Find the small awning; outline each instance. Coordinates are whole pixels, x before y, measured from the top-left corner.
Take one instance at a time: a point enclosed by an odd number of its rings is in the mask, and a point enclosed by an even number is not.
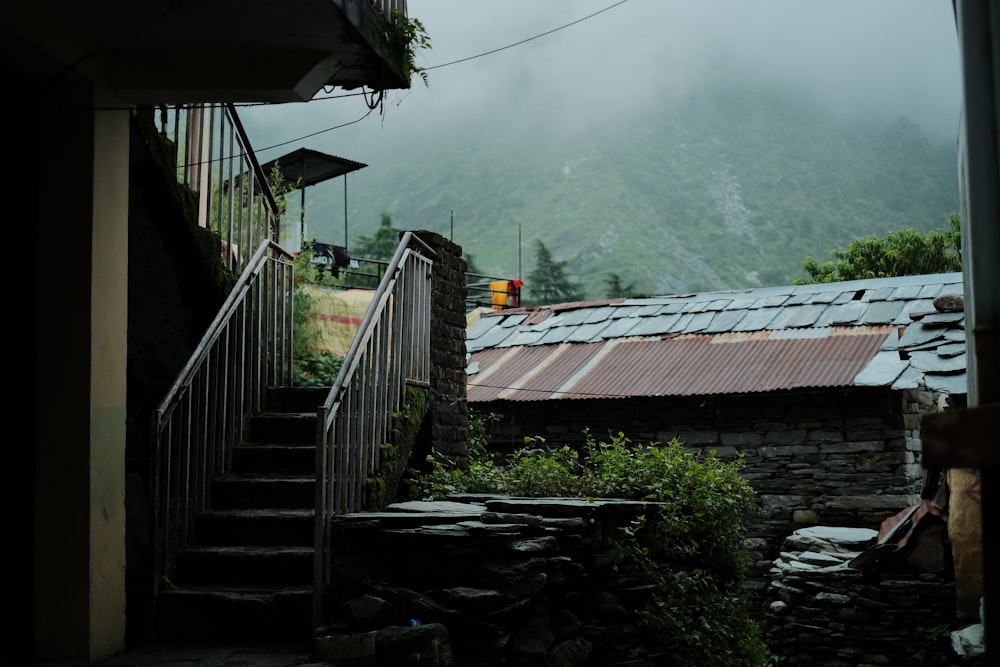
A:
[[[270,174],[277,163],[286,182],[290,184],[298,184],[303,188],[364,168],[366,164],[327,154],[308,148],[300,148],[285,155],[270,161],[261,166],[265,175]]]

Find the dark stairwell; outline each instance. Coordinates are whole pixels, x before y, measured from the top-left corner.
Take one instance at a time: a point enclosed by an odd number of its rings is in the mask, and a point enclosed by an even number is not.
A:
[[[195,516],[192,542],[177,552],[175,564],[167,577],[171,585],[160,592],[157,614],[157,634],[162,641],[221,641],[308,642],[312,629],[314,530],[316,407],[326,398],[327,388],[273,388],[268,392],[266,408],[249,419],[247,441],[232,447],[232,469],[211,481],[210,506]]]

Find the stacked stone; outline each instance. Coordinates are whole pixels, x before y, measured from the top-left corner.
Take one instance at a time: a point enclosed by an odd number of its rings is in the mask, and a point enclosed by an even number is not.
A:
[[[948,631],[955,621],[954,583],[937,574],[878,574],[861,566],[863,553],[869,556],[879,549],[894,550],[895,544],[876,545],[877,530],[855,528],[839,528],[816,526],[795,531],[787,540],[772,569],[765,623],[765,638],[773,654],[784,659],[781,664],[817,667],[871,667],[889,665],[955,664],[949,645]]]
[[[459,664],[468,667],[503,665],[670,665],[669,650],[658,638],[640,630],[635,613],[653,600],[654,589],[640,572],[625,572],[605,538],[650,508],[649,504],[629,501],[591,501],[575,499],[468,498],[470,502],[402,503],[389,512],[348,515],[337,521],[338,547],[333,569],[337,577],[333,587],[335,615],[317,637],[317,652],[340,665],[419,664],[390,661],[403,650],[426,658],[434,654],[440,665]],[[427,641],[416,647],[415,633],[422,633]],[[342,660],[353,655],[357,662]]]
[[[427,231],[419,231],[414,234],[435,252],[432,276],[432,294],[430,336],[430,363],[431,367],[430,390],[430,437],[433,448],[456,462],[459,466],[467,467],[468,433],[468,408],[466,400],[466,349],[465,338],[466,266],[461,247],[438,234]]]

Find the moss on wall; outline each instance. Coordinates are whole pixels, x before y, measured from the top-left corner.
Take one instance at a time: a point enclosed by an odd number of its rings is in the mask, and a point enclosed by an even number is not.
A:
[[[407,384],[403,409],[394,415],[393,435],[396,442],[380,444],[380,464],[377,476],[367,479],[367,509],[381,510],[394,501],[401,476],[406,469],[410,454],[428,410],[428,388]]]

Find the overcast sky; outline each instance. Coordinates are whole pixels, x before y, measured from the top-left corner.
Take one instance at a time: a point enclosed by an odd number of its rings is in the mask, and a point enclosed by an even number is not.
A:
[[[830,108],[844,114],[907,115],[939,139],[956,137],[961,94],[956,33],[950,0],[532,0],[408,0],[408,15],[423,22],[433,48],[418,52],[418,64],[428,70],[429,87],[415,76],[410,90],[387,92],[383,116],[368,111],[363,99],[340,89],[321,93],[309,103],[240,108],[262,162],[302,146],[364,162],[373,142],[398,143],[401,137],[437,131],[463,119],[481,119],[484,125],[518,117],[527,133],[617,117],[644,106],[665,90],[680,99],[705,81],[724,76],[755,83],[788,82],[816,95]],[[530,134],[518,138],[530,146]]]

